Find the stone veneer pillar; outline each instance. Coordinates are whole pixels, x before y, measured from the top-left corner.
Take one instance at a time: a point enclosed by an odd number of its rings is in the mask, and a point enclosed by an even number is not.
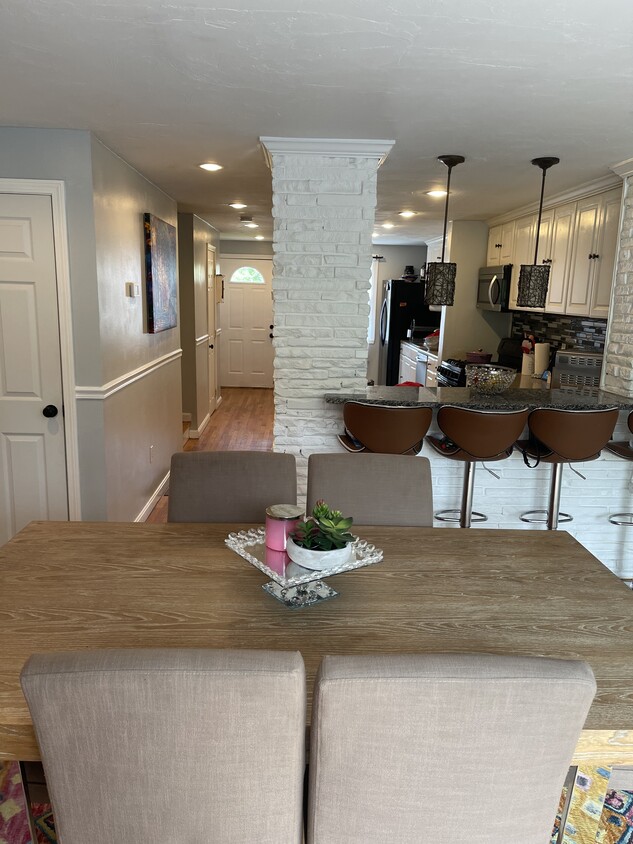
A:
[[[611,167],[624,180],[620,224],[620,230],[610,311],[605,347],[604,388],[628,396],[633,396],[633,158]]]
[[[272,171],[274,232],[273,246],[274,378],[275,419],[274,424],[274,450],[292,453],[297,457],[299,497],[305,494],[307,459],[310,453],[342,450],[335,436],[341,431],[340,409],[326,404],[323,397],[326,392],[357,391],[366,387],[367,360],[368,296],[371,271],[372,235],[375,214],[377,169],[393,145],[393,141],[269,138],[260,138]]]

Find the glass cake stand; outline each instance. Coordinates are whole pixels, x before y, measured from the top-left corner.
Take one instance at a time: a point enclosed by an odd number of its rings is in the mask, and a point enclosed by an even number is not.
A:
[[[304,568],[291,561],[285,552],[268,549],[265,544],[265,529],[261,527],[229,534],[225,541],[227,546],[272,579],[261,587],[286,606],[292,608],[300,608],[312,605],[336,596],[338,593],[321,579],[325,576],[330,576],[377,563],[383,559],[383,551],[357,537],[352,546],[352,553],[347,562],[317,571]]]

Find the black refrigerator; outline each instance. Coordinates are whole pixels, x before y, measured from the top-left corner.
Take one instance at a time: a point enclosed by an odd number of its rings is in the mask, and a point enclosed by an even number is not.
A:
[[[440,326],[441,310],[431,311],[424,301],[424,283],[396,279],[384,281],[383,298],[379,323],[380,329],[379,346],[379,384],[390,386],[398,383],[399,369],[400,341],[406,339],[407,331],[414,320],[416,333],[419,336],[430,333]]]

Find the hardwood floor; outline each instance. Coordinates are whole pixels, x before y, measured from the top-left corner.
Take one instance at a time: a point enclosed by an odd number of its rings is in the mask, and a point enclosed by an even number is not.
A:
[[[273,444],[273,426],[274,406],[272,389],[231,388],[222,388],[222,403],[212,416],[200,439],[189,439],[184,446],[183,451],[222,451],[226,450],[271,451]],[[165,523],[167,519],[167,496],[162,496],[147,519],[147,523]]]

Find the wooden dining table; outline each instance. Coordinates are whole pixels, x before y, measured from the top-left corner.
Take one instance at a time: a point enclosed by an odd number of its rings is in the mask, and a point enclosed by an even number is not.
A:
[[[633,764],[633,592],[565,531],[379,527],[357,527],[357,534],[385,551],[382,562],[326,579],[340,594],[335,598],[306,608],[289,609],[262,590],[265,575],[225,545],[226,536],[244,525],[59,522],[32,522],[0,550],[0,759],[37,760],[39,751],[19,681],[20,668],[32,653],[89,649],[166,647],[300,650],[305,660],[309,693],[321,658],[326,654],[463,652],[527,655],[587,660],[596,675],[598,690],[575,755],[614,764]]]

